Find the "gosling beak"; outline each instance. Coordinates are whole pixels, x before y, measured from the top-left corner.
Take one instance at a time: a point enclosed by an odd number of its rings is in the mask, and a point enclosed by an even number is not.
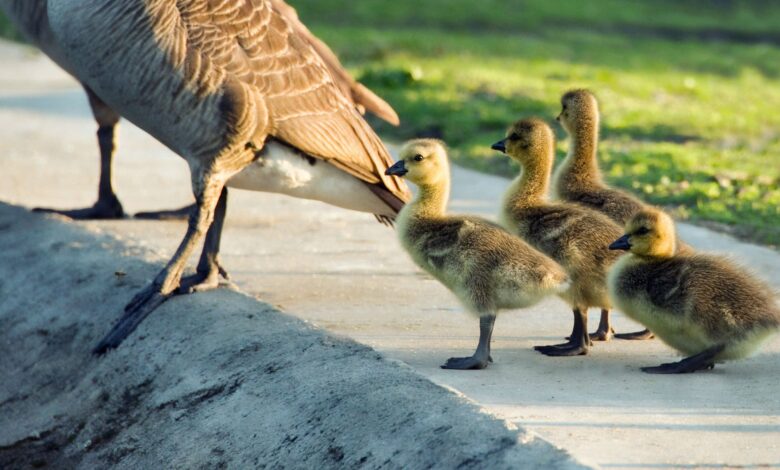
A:
[[[556,118],[555,117],[556,121],[560,122],[561,118],[561,114],[557,115]]]
[[[399,160],[385,171],[385,175],[390,175],[401,176],[405,175],[408,171],[405,167],[404,160]]]
[[[628,250],[632,247],[629,242],[629,235],[627,234],[621,237],[608,246],[610,250]]]
[[[503,139],[491,145],[491,149],[499,151],[503,153],[506,153],[506,146],[505,148],[506,139]]]

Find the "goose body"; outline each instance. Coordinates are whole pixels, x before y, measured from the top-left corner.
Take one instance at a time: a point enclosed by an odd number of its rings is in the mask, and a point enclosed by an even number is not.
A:
[[[618,257],[616,253],[603,252],[615,236],[621,233],[620,227],[604,215],[576,204],[548,201],[547,194],[553,158],[553,135],[549,126],[537,119],[524,119],[511,126],[505,139],[492,146],[509,155],[521,165],[522,173],[510,185],[505,193],[500,219],[504,227],[556,261],[568,271],[571,281],[570,288],[560,296],[572,306],[575,321],[569,343],[561,345],[536,347],[545,355],[566,356],[586,354],[591,343],[587,331],[587,310],[591,307],[599,307],[607,314],[612,305],[607,289],[606,280],[608,269]]]
[[[616,305],[629,316],[644,324],[664,342],[689,357],[680,362],[642,369],[654,373],[682,373],[713,367],[715,362],[743,358],[755,352],[761,344],[780,328],[780,308],[771,289],[743,269],[721,257],[699,254],[688,251],[681,253],[676,249],[674,225],[669,216],[655,209],[645,209],[637,214],[627,223],[625,235],[611,245],[612,250],[627,250],[631,252],[616,263],[609,276],[609,288]]]
[[[65,31],[74,25],[62,25],[62,19],[73,13],[68,10],[76,3],[40,0],[0,0],[0,7],[26,37],[62,68],[82,82],[95,118],[99,126],[98,139],[101,152],[101,176],[97,203],[92,208],[72,210],[40,209],[59,213],[75,218],[116,218],[125,216],[121,204],[113,189],[111,168],[116,145],[116,128],[120,118],[119,113],[106,103],[84,82],[88,80],[79,76],[85,73],[84,68],[75,66],[71,61],[75,54],[65,52],[67,47],[62,39],[73,35],[56,36],[51,24]],[[394,125],[398,125],[399,119],[392,107],[350,76],[328,46],[311,33],[299,19],[295,10],[282,0],[270,0],[267,7],[283,18],[294,35],[310,46],[322,61],[333,81],[345,99],[362,112],[367,110]],[[263,191],[280,192],[298,197],[312,198],[330,202],[335,196],[317,190],[286,192],[263,179],[253,184],[248,184],[243,176],[241,187]],[[175,218],[186,217],[190,211],[190,206],[179,210],[156,213],[141,213],[136,216],[147,218]],[[145,2],[135,2],[137,11],[148,6],[147,15],[151,17],[165,11],[160,1],[155,6]],[[358,203],[354,209],[363,211],[367,208],[383,209],[375,213],[386,216],[386,204],[376,203]],[[349,192],[342,197],[335,197],[337,206],[350,208]],[[210,2],[189,2],[180,11],[202,8]],[[104,2],[92,2],[83,6],[89,13],[100,8]],[[99,45],[86,43],[86,47],[97,50]],[[357,188],[356,197],[365,192],[365,188]],[[117,9],[103,16],[120,15]],[[129,33],[139,32],[131,26],[125,30]],[[372,193],[361,197],[370,199],[377,197]],[[126,12],[133,11],[132,4],[128,2]],[[168,126],[168,116],[163,118],[163,126]],[[109,46],[101,53],[112,54]],[[353,180],[349,186],[357,187]],[[126,105],[119,104],[123,109],[127,110]],[[228,42],[223,39],[221,47]],[[255,176],[255,170],[248,173]],[[125,40],[133,42],[132,37]]]
[[[402,209],[397,218],[397,233],[402,246],[418,266],[432,275],[456,295],[467,311],[480,318],[480,341],[476,353],[470,357],[449,359],[442,368],[477,369],[486,367],[490,359],[490,339],[496,316],[500,310],[527,307],[536,303],[546,296],[561,293],[568,287],[568,276],[558,264],[520,239],[513,236],[497,225],[477,217],[446,215],[446,208],[449,192],[449,168],[446,151],[440,142],[428,139],[419,139],[408,142],[401,151],[400,160],[387,172],[404,175],[419,187],[418,196]]]
[[[392,162],[389,152],[336,82],[325,61],[292,21],[268,0],[244,0],[229,2],[209,0],[172,1],[156,0],[113,2],[106,0],[48,0],[49,26],[80,79],[113,109],[142,128],[185,159],[189,165],[196,204],[180,247],[160,274],[129,303],[122,318],[94,350],[100,353],[117,346],[148,314],[174,294],[216,287],[224,270],[217,261],[229,185],[318,199],[358,210],[370,210],[382,220],[394,216],[408,198],[408,190],[399,178],[383,173]],[[205,242],[196,274],[183,279],[185,262],[200,240]],[[337,194],[345,185],[350,188],[348,194]]]
[[[325,161],[307,155],[277,141],[270,140],[263,148],[257,159],[227,181],[228,187],[246,190],[277,193],[299,198],[321,201],[342,208],[370,213],[389,218],[395,217],[395,210],[378,197],[365,182]]]

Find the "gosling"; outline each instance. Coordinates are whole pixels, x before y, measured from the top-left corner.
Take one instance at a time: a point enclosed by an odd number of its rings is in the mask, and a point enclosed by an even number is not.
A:
[[[622,229],[605,215],[579,205],[565,202],[549,202],[547,193],[553,162],[554,137],[550,127],[541,120],[532,118],[518,121],[508,129],[506,138],[494,144],[492,148],[508,155],[520,164],[522,172],[510,185],[504,197],[500,219],[503,226],[558,262],[566,269],[571,279],[571,287],[560,296],[571,306],[574,314],[574,325],[568,342],[560,345],[534,347],[537,351],[550,356],[570,356],[587,354],[591,341],[587,331],[587,310],[591,307],[601,307],[603,315],[608,315],[611,305],[606,286],[607,270],[619,256],[605,255],[604,251],[614,239],[622,233]]]
[[[446,215],[446,209],[450,187],[449,165],[446,150],[441,142],[429,138],[409,141],[401,150],[399,160],[385,172],[389,175],[403,176],[419,187],[418,195],[401,210],[396,219],[397,231],[401,244],[418,266],[428,272],[455,294],[467,311],[480,318],[480,336],[476,351],[472,356],[450,358],[441,367],[447,369],[483,369],[492,361],[490,344],[497,313],[502,309],[530,307],[546,296],[564,292],[568,287],[568,275],[557,263],[496,225],[480,218]]]
[[[629,193],[609,187],[603,182],[597,160],[598,137],[600,116],[597,99],[587,90],[579,89],[566,92],[561,99],[561,112],[556,118],[569,135],[571,140],[568,154],[560,166],[556,169],[553,179],[553,194],[558,199],[580,204],[605,214],[622,227],[626,224],[631,217],[646,207],[642,201]],[[602,315],[597,331],[591,335],[592,339],[609,340],[614,332],[610,324],[609,316]],[[638,332],[615,334],[616,338],[630,340],[653,339],[653,335],[648,329]],[[678,247],[690,248],[678,240]]]
[[[687,373],[713,368],[715,363],[742,358],[751,354],[780,327],[780,309],[770,288],[744,270],[719,257],[688,252],[680,253],[676,248],[675,228],[672,219],[661,211],[651,208],[640,211],[628,222],[625,234],[609,246],[610,250],[626,250],[631,253],[619,260],[609,274],[609,289],[617,307],[652,330],[662,341],[688,356],[683,360],[654,367],[642,367],[643,372],[663,374]]]

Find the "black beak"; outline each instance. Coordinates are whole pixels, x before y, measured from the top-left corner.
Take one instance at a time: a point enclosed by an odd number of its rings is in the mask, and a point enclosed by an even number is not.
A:
[[[503,139],[491,145],[491,149],[499,151],[503,153],[506,153],[506,148],[505,144],[507,139]]]
[[[385,171],[385,175],[390,175],[401,176],[405,175],[408,171],[405,167],[404,160],[399,160]]]
[[[608,246],[610,250],[629,250],[631,247],[629,240],[630,235],[626,234],[621,237]]]
[[[560,122],[561,118],[561,114],[557,115],[556,118],[555,117],[556,121]]]

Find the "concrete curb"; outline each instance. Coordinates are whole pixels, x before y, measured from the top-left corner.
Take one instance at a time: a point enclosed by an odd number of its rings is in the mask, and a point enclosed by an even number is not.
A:
[[[314,468],[584,468],[565,452],[547,442],[481,412],[476,406],[363,345],[324,332],[240,293],[225,290],[177,298],[166,303],[146,321],[122,347],[101,358],[92,357],[88,351],[113,322],[132,293],[159,269],[144,250],[55,218],[35,215],[17,207],[0,204],[0,377],[0,468],[22,468],[48,465],[54,468],[239,468],[267,467]]]

